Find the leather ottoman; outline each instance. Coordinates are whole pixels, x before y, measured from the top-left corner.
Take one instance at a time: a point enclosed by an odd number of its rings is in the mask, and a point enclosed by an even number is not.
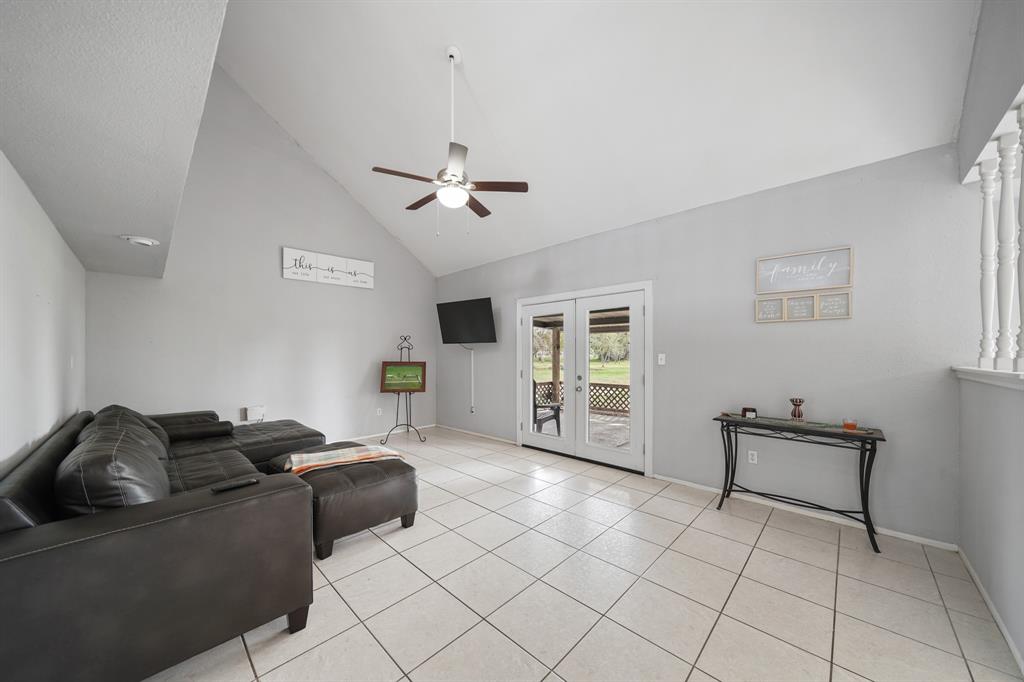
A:
[[[399,518],[406,529],[413,525],[418,505],[418,493],[415,468],[400,460],[384,460],[313,470],[299,476],[313,489],[313,538],[317,559],[325,559],[331,556],[335,540]],[[301,453],[316,452],[361,445],[353,442],[336,442],[295,451]],[[282,470],[288,455],[282,455],[271,460],[271,471]]]

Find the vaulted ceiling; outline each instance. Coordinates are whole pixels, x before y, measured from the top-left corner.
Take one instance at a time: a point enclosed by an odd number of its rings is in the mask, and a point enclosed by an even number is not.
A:
[[[64,1],[56,0],[3,1],[0,12],[0,146],[86,269],[135,275],[161,276],[205,101],[227,0],[122,2],[117,0]],[[160,247],[139,249],[117,238],[121,234],[138,234],[162,241]]]
[[[446,273],[648,219],[951,142],[956,137],[979,8],[979,1],[863,2],[632,2],[377,2],[234,2],[229,5],[218,56],[219,63],[338,181],[436,274]],[[430,189],[425,185],[369,172],[374,164],[431,176],[444,165],[448,138],[448,65],[443,50],[452,43],[465,55],[456,77],[456,139],[470,147],[467,171],[472,179],[530,181],[530,194],[479,194],[494,215],[480,220],[464,209],[403,209]]]

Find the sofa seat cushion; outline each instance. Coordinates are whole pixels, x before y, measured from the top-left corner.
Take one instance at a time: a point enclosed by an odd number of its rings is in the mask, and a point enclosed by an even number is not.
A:
[[[233,431],[233,437],[239,445],[238,449],[255,463],[259,464],[267,461],[278,455],[289,453],[305,448],[324,444],[325,439],[324,434],[294,420],[286,419],[239,426]]]
[[[164,462],[172,494],[189,491],[232,480],[245,477],[263,476],[247,458],[235,449],[217,452],[196,455],[191,457],[177,458]]]
[[[268,461],[276,456],[289,453],[309,447],[323,444],[325,439],[322,433],[293,420],[278,420],[267,422],[237,426],[229,436],[224,436],[172,442],[171,453],[174,458],[181,458],[225,450],[238,450],[262,470],[268,469]]]

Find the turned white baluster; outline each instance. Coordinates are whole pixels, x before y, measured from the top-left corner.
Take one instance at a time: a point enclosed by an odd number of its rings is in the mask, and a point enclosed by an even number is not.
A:
[[[1017,285],[1019,332],[1017,338],[1016,358],[1013,369],[1018,372],[1024,372],[1024,161],[1022,161],[1021,178],[1019,189],[1019,209],[1017,214],[1019,227],[1018,232],[1018,260]],[[1024,104],[1018,110],[1018,132],[1024,136]]]
[[[997,159],[988,159],[981,162],[979,168],[981,180],[982,206],[981,237],[981,280],[980,284],[982,320],[982,330],[978,368],[993,369],[996,350],[996,332],[994,324],[996,312],[996,232],[994,191],[998,163]]]
[[[1018,234],[1013,187],[1019,136],[1018,131],[1001,135],[998,142],[999,166],[1001,178],[1001,193],[999,205],[998,238],[997,304],[999,327],[994,368],[1000,370],[1012,370],[1014,366],[1014,347],[1016,331],[1011,328],[1016,290]]]

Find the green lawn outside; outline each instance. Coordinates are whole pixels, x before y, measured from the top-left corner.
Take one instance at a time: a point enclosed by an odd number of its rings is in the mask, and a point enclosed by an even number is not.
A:
[[[590,360],[590,379],[592,383],[629,384],[629,361],[625,360],[602,363],[598,360]],[[534,380],[540,383],[551,381],[551,363],[547,361],[534,361]],[[562,377],[564,382],[564,371]]]

